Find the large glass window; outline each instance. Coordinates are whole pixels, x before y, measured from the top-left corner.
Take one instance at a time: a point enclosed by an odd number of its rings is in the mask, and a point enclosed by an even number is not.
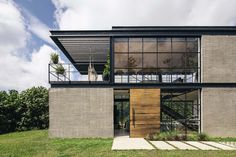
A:
[[[199,78],[200,64],[199,65],[200,51],[199,38],[187,37],[166,37],[146,38],[134,37],[132,38],[115,38],[114,47],[115,83],[171,83],[169,82],[178,83],[193,83],[198,82]],[[126,71],[121,74],[117,72],[121,71]]]
[[[200,128],[200,94],[200,90],[186,89],[163,89],[161,92],[161,103],[162,107],[161,116],[161,127],[162,131],[177,131],[185,130],[198,131]]]

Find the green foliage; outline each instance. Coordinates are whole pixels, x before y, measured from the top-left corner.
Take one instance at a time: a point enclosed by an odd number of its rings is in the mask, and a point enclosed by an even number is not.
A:
[[[171,132],[163,132],[155,134],[149,135],[148,135],[147,139],[154,140],[172,141],[206,141],[211,139],[204,133],[202,133],[198,134],[197,132],[192,132],[187,134],[187,135],[179,133],[180,132],[172,131],[174,132],[169,131]]]
[[[201,141],[205,141],[209,140],[209,136],[208,135],[204,133],[200,133],[199,135],[198,133],[198,140]]]
[[[9,92],[1,91],[0,92],[0,134],[9,132],[25,130],[36,129],[43,129],[48,128],[48,91],[46,88],[42,87],[35,87],[26,90],[19,93],[15,90],[10,90]]]
[[[62,76],[65,72],[65,69],[62,64],[58,64],[57,66],[56,64],[55,70],[57,75],[61,74]]]
[[[105,67],[103,71],[103,76],[104,80],[109,80],[110,74],[110,57],[108,53],[107,58],[107,64],[106,62]]]
[[[58,64],[59,60],[59,55],[56,53],[51,53],[50,56],[51,60],[54,64]]]

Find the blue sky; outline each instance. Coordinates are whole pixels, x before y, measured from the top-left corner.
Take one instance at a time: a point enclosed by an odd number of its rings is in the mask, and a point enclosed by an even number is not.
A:
[[[235,11],[236,1],[234,0],[160,0],[98,0],[100,1],[92,0],[0,0],[0,90],[7,90],[12,89],[23,90],[35,86],[41,86],[50,87],[47,78],[47,67],[50,60],[50,53],[55,52],[59,53],[63,62],[69,62],[63,55],[50,38],[49,29],[68,30],[103,29],[111,29],[112,26],[138,26],[164,26],[192,26],[231,26],[236,24],[236,13]]]
[[[56,8],[50,0],[13,0],[22,8],[27,9],[30,13],[34,15],[38,18],[44,23],[51,28],[57,28],[54,23],[54,12]]]

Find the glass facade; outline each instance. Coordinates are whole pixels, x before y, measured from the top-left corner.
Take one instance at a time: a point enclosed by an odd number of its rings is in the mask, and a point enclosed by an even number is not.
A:
[[[161,93],[161,130],[164,131],[173,131],[184,130],[186,129],[194,131],[198,131],[200,127],[200,90],[186,89],[168,89],[164,90],[164,88]]]
[[[194,83],[199,81],[199,75],[200,66],[199,62],[200,54],[200,49],[199,38],[191,37],[185,37],[181,38],[173,37],[159,37],[155,38],[114,38],[114,75],[115,83],[172,83],[170,82],[179,83]]]

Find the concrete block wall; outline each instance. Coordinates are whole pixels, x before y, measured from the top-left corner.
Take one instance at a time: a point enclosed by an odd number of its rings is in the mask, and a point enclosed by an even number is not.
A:
[[[113,88],[51,88],[49,91],[49,136],[52,137],[73,138],[96,137],[113,137],[114,132],[113,129]]]
[[[201,78],[202,83],[236,83],[236,36],[220,35],[203,35],[201,39]],[[202,110],[201,114],[202,126],[202,131],[212,136],[229,137],[236,137],[236,88],[202,88],[201,99]]]
[[[206,133],[211,136],[224,137],[236,137],[236,88],[203,88],[202,91],[202,104],[201,102],[202,108],[202,115],[201,119],[202,121],[202,131]]]
[[[201,68],[202,75],[201,75],[203,84],[204,83],[236,83],[236,36],[218,35],[203,35],[201,39]]]

